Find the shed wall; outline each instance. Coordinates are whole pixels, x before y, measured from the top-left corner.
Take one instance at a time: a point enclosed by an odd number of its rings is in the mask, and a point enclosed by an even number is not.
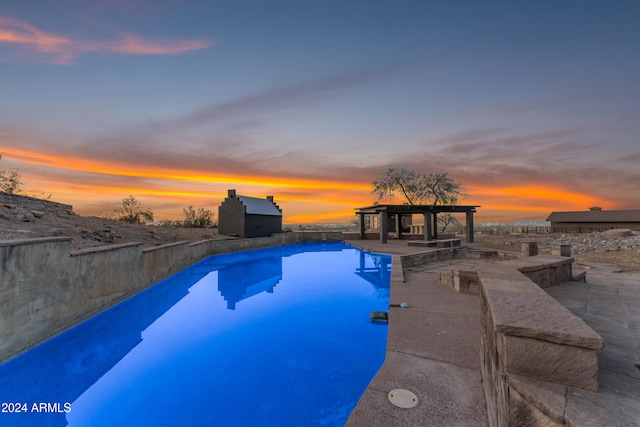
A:
[[[218,223],[218,230],[219,234],[228,235],[236,235],[240,237],[250,237],[245,235],[245,206],[236,198],[228,198],[223,201],[219,208]]]
[[[246,215],[245,219],[244,236],[242,237],[266,237],[272,234],[282,232],[282,216],[250,215]]]

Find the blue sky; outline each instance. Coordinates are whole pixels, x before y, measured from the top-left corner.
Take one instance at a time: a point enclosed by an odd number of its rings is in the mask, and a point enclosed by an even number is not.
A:
[[[187,205],[215,209],[231,187],[244,195],[274,195],[289,222],[349,221],[354,208],[372,203],[371,182],[390,163],[405,164],[420,172],[444,170],[466,187],[467,198],[461,203],[479,205],[478,221],[544,218],[553,210],[584,210],[596,204],[606,209],[640,209],[640,127],[640,2],[634,1],[210,1],[56,1],[11,2],[0,6],[0,78],[3,83],[0,110],[0,147],[3,168],[19,167],[27,194],[51,194],[53,200],[72,204],[83,215],[108,212],[131,193],[161,218],[179,217]]]

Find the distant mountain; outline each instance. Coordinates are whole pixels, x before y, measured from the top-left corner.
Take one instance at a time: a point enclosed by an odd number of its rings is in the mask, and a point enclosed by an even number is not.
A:
[[[507,225],[520,226],[550,226],[550,222],[543,220],[534,220],[524,219],[522,220],[518,220],[510,223]]]
[[[524,219],[523,220],[519,220],[507,223],[491,222],[493,223],[479,223],[475,225],[480,228],[485,227],[550,227],[550,222],[542,220]]]

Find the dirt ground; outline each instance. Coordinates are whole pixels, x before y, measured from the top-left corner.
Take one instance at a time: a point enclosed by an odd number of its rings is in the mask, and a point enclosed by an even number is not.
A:
[[[209,239],[233,239],[229,236],[220,236],[215,228],[187,228],[171,226],[159,226],[128,224],[124,222],[96,217],[84,217],[63,212],[55,213],[47,212],[44,216],[28,222],[16,221],[6,210],[2,212],[11,219],[0,219],[0,239],[19,239],[33,237],[43,237],[66,236],[72,238],[71,245],[72,250],[115,244],[134,242],[141,242],[145,248],[180,241],[188,241],[192,242]]]

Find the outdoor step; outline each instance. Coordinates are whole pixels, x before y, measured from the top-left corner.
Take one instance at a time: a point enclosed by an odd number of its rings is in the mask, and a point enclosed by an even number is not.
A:
[[[586,275],[587,271],[585,270],[578,270],[574,269],[572,272],[572,278],[571,280],[575,282],[582,282],[586,283]]]
[[[406,245],[411,246],[441,248],[457,247],[461,246],[461,239],[443,239],[441,240],[426,240],[408,241]]]

